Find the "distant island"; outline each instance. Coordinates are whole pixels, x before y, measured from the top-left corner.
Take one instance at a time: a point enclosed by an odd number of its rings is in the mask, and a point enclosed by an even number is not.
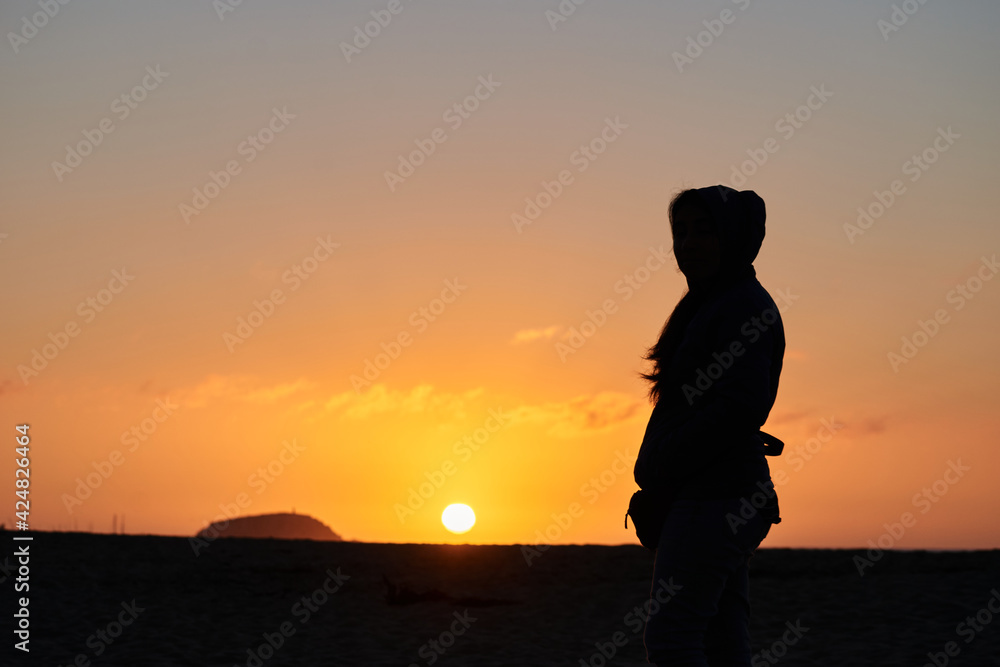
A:
[[[341,537],[330,528],[318,520],[307,515],[291,513],[275,513],[237,518],[212,524],[198,532],[197,537],[211,539],[222,537],[236,537],[290,539],[305,539],[321,541],[344,541]]]

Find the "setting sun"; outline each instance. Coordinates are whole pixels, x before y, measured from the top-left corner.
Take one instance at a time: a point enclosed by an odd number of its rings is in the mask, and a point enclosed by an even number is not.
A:
[[[442,523],[451,532],[457,534],[461,534],[469,531],[475,523],[476,518],[472,508],[464,504],[451,504],[445,508],[442,514]]]

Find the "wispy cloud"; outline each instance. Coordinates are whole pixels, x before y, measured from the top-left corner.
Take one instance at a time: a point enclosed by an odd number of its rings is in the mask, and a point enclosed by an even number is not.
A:
[[[806,351],[800,348],[786,348],[784,356],[785,360],[803,361],[808,359],[809,357]]]
[[[780,424],[789,424],[799,422],[805,419],[811,415],[810,411],[803,410],[793,412],[784,412],[778,413],[772,412],[768,418],[763,430],[767,430],[768,427]]]
[[[217,400],[239,401],[260,404],[271,404],[298,392],[308,390],[317,385],[302,378],[295,381],[270,385],[262,385],[255,376],[245,375],[231,375],[227,376],[212,374],[193,387],[179,391],[179,401],[187,407],[205,407],[210,401]]]
[[[647,402],[628,395],[614,392],[602,392],[592,395],[583,395],[559,402],[551,402],[538,405],[522,405],[509,411],[514,422],[545,424],[551,425],[547,433],[552,436],[568,438],[608,431],[629,422],[641,419],[648,419]]]
[[[523,404],[513,408],[502,408],[512,424],[534,424],[548,427],[547,434],[557,437],[568,438],[604,432],[633,421],[648,419],[648,402],[628,395],[614,392],[601,392],[596,394],[578,396],[562,401],[533,405]],[[458,393],[442,392],[425,383],[404,391],[392,389],[383,384],[376,384],[360,395],[353,391],[346,391],[332,396],[324,402],[326,411],[339,412],[341,419],[363,420],[384,415],[433,414],[440,419],[464,419],[470,407],[486,394],[482,387]]]
[[[551,339],[560,329],[560,325],[552,325],[543,329],[524,329],[517,331],[511,339],[510,344],[519,344],[541,339]]]
[[[887,417],[884,415],[861,419],[855,424],[847,424],[848,429],[855,435],[865,435],[881,433],[885,431],[887,426]]]
[[[463,419],[466,415],[465,411],[470,401],[484,394],[484,388],[477,388],[462,393],[436,392],[431,384],[421,384],[407,391],[389,389],[383,384],[375,384],[367,391],[359,395],[353,390],[334,395],[325,402],[326,410],[340,410],[342,418],[363,419],[386,413],[408,414],[431,413],[450,418]]]

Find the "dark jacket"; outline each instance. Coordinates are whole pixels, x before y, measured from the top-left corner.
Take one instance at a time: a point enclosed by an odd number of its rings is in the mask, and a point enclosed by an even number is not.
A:
[[[759,484],[771,479],[759,433],[775,401],[785,346],[781,316],[773,299],[757,280],[751,263],[763,239],[763,202],[759,214],[760,233],[742,228],[744,212],[735,208],[732,192],[706,188],[707,197],[730,249],[729,257],[738,254],[745,260],[706,295],[684,331],[684,335],[666,370],[674,382],[661,394],[648,423],[634,469],[635,482],[643,489],[659,489],[674,498],[738,498],[760,490]]]
[[[635,479],[640,488],[666,487],[674,497],[724,498],[739,497],[758,490],[756,482],[769,480],[769,471],[759,433],[775,401],[785,346],[784,330],[777,306],[754,276],[733,284],[716,298],[703,304],[685,331],[685,335],[670,365],[670,373],[684,379],[681,391],[664,394],[653,409],[635,465]]]

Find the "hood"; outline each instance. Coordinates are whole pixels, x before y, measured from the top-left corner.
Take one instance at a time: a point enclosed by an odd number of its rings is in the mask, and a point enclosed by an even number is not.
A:
[[[723,185],[717,185],[696,189],[696,192],[709,208],[715,221],[722,246],[722,259],[725,272],[743,272],[747,266],[751,265],[758,253],[764,237],[766,212],[763,199],[752,190],[738,191]]]

